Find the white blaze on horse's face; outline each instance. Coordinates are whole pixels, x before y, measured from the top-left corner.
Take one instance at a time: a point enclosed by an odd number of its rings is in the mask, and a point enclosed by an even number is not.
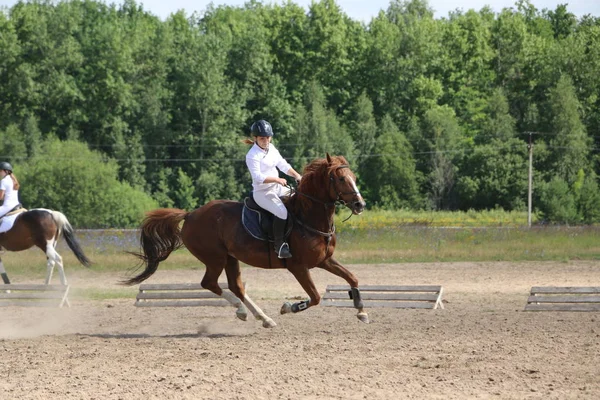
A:
[[[349,176],[347,178],[349,181],[351,185],[354,192],[355,192],[356,200],[353,204],[352,210],[354,214],[358,215],[362,213],[366,204],[359,191],[356,184],[354,179]]]
[[[355,215],[361,214],[366,205],[356,185],[354,176],[351,174],[345,174],[335,179],[344,185],[342,188],[336,187],[338,199],[342,201]],[[340,168],[348,168],[347,166],[343,166]]]

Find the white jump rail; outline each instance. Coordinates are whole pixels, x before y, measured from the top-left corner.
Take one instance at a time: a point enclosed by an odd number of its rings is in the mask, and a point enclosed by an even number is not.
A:
[[[404,308],[427,309],[444,309],[442,298],[443,286],[429,285],[407,286],[377,285],[366,285],[359,287],[364,306],[372,308]],[[347,285],[328,285],[324,294],[321,305],[325,306],[342,307],[354,307],[353,301],[350,297],[349,292],[351,288]]]
[[[525,311],[578,311],[583,312],[596,311],[600,311],[600,287],[532,287],[525,307]]]
[[[137,307],[189,307],[212,306],[232,306],[228,301],[203,288],[199,283],[176,283],[172,284],[141,284],[134,305]],[[228,283],[219,283],[220,288],[228,290]]]
[[[71,307],[68,299],[69,286],[59,285],[27,284],[4,284],[0,286],[0,307],[14,306],[19,307],[62,307],[64,306]]]

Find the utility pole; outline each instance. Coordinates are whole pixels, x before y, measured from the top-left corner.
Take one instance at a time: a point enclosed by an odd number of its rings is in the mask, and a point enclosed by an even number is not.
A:
[[[531,228],[532,216],[532,179],[533,171],[532,167],[533,153],[533,149],[532,136],[533,132],[529,132],[529,142],[528,146],[529,156],[529,161],[528,184],[528,227]]]

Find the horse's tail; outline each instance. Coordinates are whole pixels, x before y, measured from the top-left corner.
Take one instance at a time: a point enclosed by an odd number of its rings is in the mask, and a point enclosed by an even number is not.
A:
[[[140,244],[141,244],[142,253],[131,253],[141,260],[140,266],[145,266],[145,269],[139,275],[121,282],[125,285],[132,285],[140,283],[150,277],[158,268],[159,263],[163,261],[175,250],[183,246],[181,235],[180,222],[187,216],[188,212],[184,210],[163,208],[148,212],[141,226]]]
[[[78,260],[81,264],[87,267],[91,267],[91,262],[84,253],[79,243],[75,238],[74,231],[71,225],[66,216],[62,213],[58,211],[51,210],[52,217],[57,226],[58,230],[57,235],[57,239],[62,234],[66,241],[69,247],[73,252]]]

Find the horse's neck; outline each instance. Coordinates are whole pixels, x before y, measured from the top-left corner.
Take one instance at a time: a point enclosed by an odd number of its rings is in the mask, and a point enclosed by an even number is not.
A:
[[[333,215],[335,208],[334,204],[329,201],[319,199],[319,202],[308,198],[304,202],[309,205],[309,207],[302,209],[299,203],[296,210],[296,215],[299,215],[302,221],[315,229],[325,232],[329,232],[333,226]],[[314,199],[318,199],[314,194],[305,193]]]

